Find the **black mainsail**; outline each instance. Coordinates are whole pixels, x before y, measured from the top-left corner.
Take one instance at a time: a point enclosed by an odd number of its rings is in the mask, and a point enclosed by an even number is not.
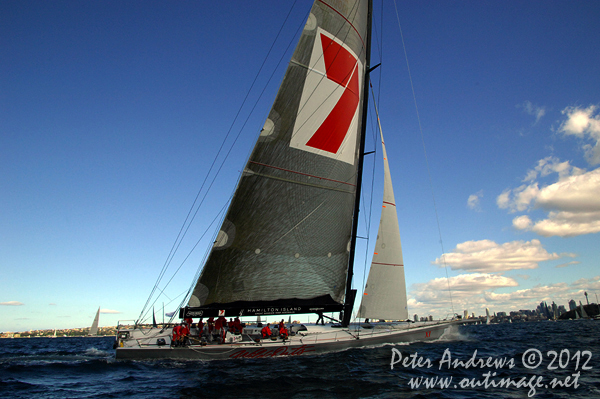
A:
[[[313,6],[271,110],[244,170],[210,254],[186,307],[179,314],[183,317],[195,317],[326,312],[343,310],[346,298],[346,317],[352,309],[351,272],[357,207],[364,142],[364,115],[366,108],[365,81],[368,68],[370,2],[366,0],[316,0]]]

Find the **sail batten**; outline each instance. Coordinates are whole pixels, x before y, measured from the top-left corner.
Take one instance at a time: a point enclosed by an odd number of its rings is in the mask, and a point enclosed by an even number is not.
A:
[[[259,302],[260,308],[304,301],[314,311],[315,307],[335,308],[344,301],[358,170],[358,151],[361,135],[365,52],[363,40],[367,32],[367,1],[346,2],[318,0],[314,4],[286,72],[275,101],[244,170],[210,254],[188,302],[188,309],[248,309]]]

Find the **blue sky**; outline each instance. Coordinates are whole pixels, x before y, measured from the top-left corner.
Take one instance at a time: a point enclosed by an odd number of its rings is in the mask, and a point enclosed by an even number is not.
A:
[[[203,2],[119,1],[85,2],[3,1],[0,10],[0,148],[0,331],[90,326],[97,307],[102,308],[101,326],[138,317],[223,138],[231,129],[230,143],[241,132],[182,247],[192,248],[229,196],[256,136],[265,119],[311,3],[298,0],[245,104],[244,99],[293,3],[266,0],[257,8],[254,2]],[[374,9],[377,36],[373,47],[383,46],[382,65],[374,78],[398,206],[411,314],[443,316],[450,312],[443,252],[456,313],[531,309],[543,300],[566,304],[567,299],[584,300],[583,291],[600,294],[598,231],[600,227],[600,52],[600,4],[588,1],[532,1],[528,2],[426,1],[397,4],[422,128],[420,132],[393,3]],[[180,269],[156,306],[173,311],[200,264],[208,243],[205,239]],[[362,285],[365,249],[363,243],[354,282]],[[375,173],[381,173],[381,159],[375,158]],[[187,251],[171,263],[176,270]],[[372,214],[375,238],[379,214]]]

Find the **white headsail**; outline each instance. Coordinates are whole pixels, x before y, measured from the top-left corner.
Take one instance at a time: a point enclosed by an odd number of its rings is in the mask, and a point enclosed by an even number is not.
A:
[[[92,324],[90,328],[89,334],[90,336],[99,334],[98,333],[98,327],[99,319],[100,307],[99,307]]]
[[[383,152],[384,166],[384,189],[382,210],[375,250],[368,278],[359,311],[359,317],[364,318],[393,320],[407,320],[408,316],[406,291],[403,259],[400,236],[396,207],[387,153],[380,124],[379,124]]]

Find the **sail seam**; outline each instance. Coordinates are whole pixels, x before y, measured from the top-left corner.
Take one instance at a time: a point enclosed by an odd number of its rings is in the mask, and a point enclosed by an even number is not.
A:
[[[353,24],[353,23],[349,21],[346,17],[330,5],[326,3],[325,3],[321,0],[319,0],[320,3],[334,11],[336,13],[348,23],[356,33],[360,39],[364,49],[365,43],[362,37],[359,32]]]
[[[248,162],[250,163],[271,168],[296,174],[297,174],[309,177],[313,177],[319,179],[333,182],[347,185],[351,186],[355,186],[354,184],[341,181],[318,176],[292,170],[274,166],[261,163],[253,161]],[[257,172],[252,171],[253,173],[257,173],[258,174]]]
[[[354,194],[354,191],[345,190],[337,188],[331,187],[327,187],[315,184],[300,182],[295,180],[287,179],[270,175],[260,173],[256,172],[252,172],[254,175],[266,178],[282,181],[294,184],[304,185],[305,186],[312,187],[325,190],[337,191],[338,192],[350,194]]]

